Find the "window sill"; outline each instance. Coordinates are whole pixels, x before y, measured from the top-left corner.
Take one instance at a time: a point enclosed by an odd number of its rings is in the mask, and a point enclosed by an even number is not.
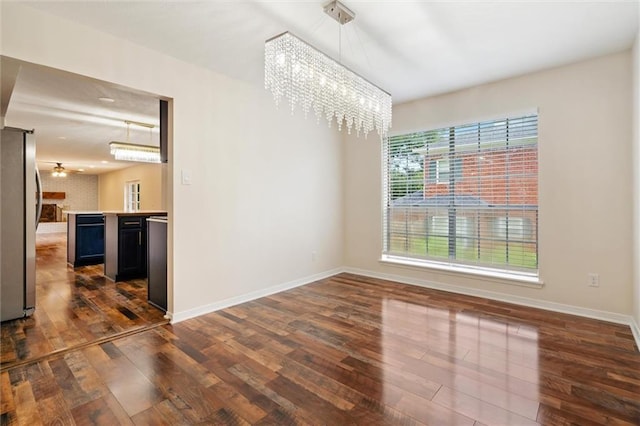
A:
[[[416,260],[393,256],[385,255],[381,255],[380,263],[396,266],[405,267],[412,269],[426,269],[435,271],[441,273],[455,276],[466,275],[482,280],[496,282],[533,288],[543,288],[544,282],[536,275],[529,275],[513,273],[506,271],[491,270],[469,267],[462,265],[454,265],[438,262]]]

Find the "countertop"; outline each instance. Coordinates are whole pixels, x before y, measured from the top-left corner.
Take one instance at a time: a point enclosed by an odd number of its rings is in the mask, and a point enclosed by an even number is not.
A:
[[[146,210],[141,210],[133,212],[117,211],[109,211],[101,212],[105,215],[128,216],[164,216],[168,215],[166,211]]]
[[[103,212],[101,211],[67,211],[63,210],[63,214],[71,214],[76,215],[85,214],[90,215],[103,214]]]
[[[147,210],[141,210],[133,212],[119,211],[63,211],[64,214],[81,215],[95,215],[100,214],[107,215],[130,216],[167,216],[167,211]]]
[[[151,216],[153,217],[146,218],[147,222],[155,222],[167,224],[168,223],[167,216],[157,217]]]

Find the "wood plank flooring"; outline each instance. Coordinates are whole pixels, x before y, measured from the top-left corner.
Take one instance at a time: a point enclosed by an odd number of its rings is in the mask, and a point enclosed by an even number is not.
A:
[[[14,365],[43,357],[55,351],[61,351],[121,333],[160,323],[166,323],[163,312],[147,304],[147,285],[145,279],[126,281],[115,283],[103,277],[103,265],[86,266],[74,269],[66,264],[66,233],[37,234],[36,245],[36,310],[32,317],[1,323],[1,370],[7,369]]]
[[[175,324],[166,325],[3,371],[0,376],[2,424],[121,424],[156,425],[169,424],[274,425],[555,425],[640,425],[640,356],[629,327],[347,274],[342,274],[314,283]]]

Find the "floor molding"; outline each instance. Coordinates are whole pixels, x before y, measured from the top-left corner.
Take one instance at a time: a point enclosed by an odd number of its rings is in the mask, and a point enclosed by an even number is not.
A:
[[[634,337],[638,350],[640,351],[640,326],[638,323],[635,319],[635,318],[631,317],[630,323],[630,327]]]
[[[177,323],[192,318],[236,305],[248,302],[256,299],[311,283],[343,272],[344,268],[337,268],[316,274],[263,289],[202,306],[179,312],[167,312],[167,316],[169,317],[172,324]]]
[[[39,362],[62,356],[70,352],[87,348],[92,346],[99,345],[136,334],[142,333],[156,328],[168,324],[170,321],[163,321],[161,322],[134,328],[110,335],[94,340],[59,349],[40,356],[25,359],[0,365],[0,372],[8,371],[14,368]]]
[[[177,313],[167,312],[167,316],[172,324],[222,309],[264,297],[276,293],[311,283],[343,272],[423,287],[510,303],[523,306],[531,307],[626,325],[630,327],[637,346],[640,352],[640,328],[632,316],[610,312],[530,298],[442,283],[433,281],[407,277],[401,275],[389,274],[349,267],[342,267],[249,293]]]
[[[452,285],[433,281],[407,277],[399,275],[389,274],[355,268],[347,267],[342,270],[349,273],[387,280],[460,294],[485,298],[525,306],[574,315],[621,324],[629,325],[634,336],[638,348],[640,351],[640,329],[631,316],[605,311],[541,300],[478,289]]]
[[[67,233],[67,222],[42,222],[38,224],[36,232],[37,234],[58,233]]]

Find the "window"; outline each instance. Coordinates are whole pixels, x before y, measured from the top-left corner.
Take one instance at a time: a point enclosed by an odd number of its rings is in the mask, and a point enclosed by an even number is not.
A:
[[[429,161],[429,176],[428,180],[433,183],[442,184],[449,184],[451,177],[451,170],[449,158],[441,158]],[[460,159],[454,159],[454,168],[455,172],[453,177],[456,181],[461,179],[462,164]]]
[[[449,232],[449,220],[448,216],[433,216],[431,219],[431,235],[437,235],[448,236]],[[473,227],[472,218],[461,216],[456,216],[456,235],[459,237],[468,237],[473,236],[471,227]]]
[[[436,160],[436,183],[440,183],[449,184],[450,173],[449,160],[447,157],[442,159]]]
[[[507,238],[507,234],[511,240],[522,240],[529,237],[531,230],[531,226],[530,219],[521,217],[497,217],[494,222],[494,234],[500,238]]]
[[[385,197],[383,254],[415,261],[433,261],[530,274],[537,274],[538,262],[538,186],[537,115],[529,115],[419,132],[386,138],[383,145],[384,168],[383,173]]]
[[[125,183],[124,196],[124,207],[125,211],[140,211],[140,181],[130,181]]]

